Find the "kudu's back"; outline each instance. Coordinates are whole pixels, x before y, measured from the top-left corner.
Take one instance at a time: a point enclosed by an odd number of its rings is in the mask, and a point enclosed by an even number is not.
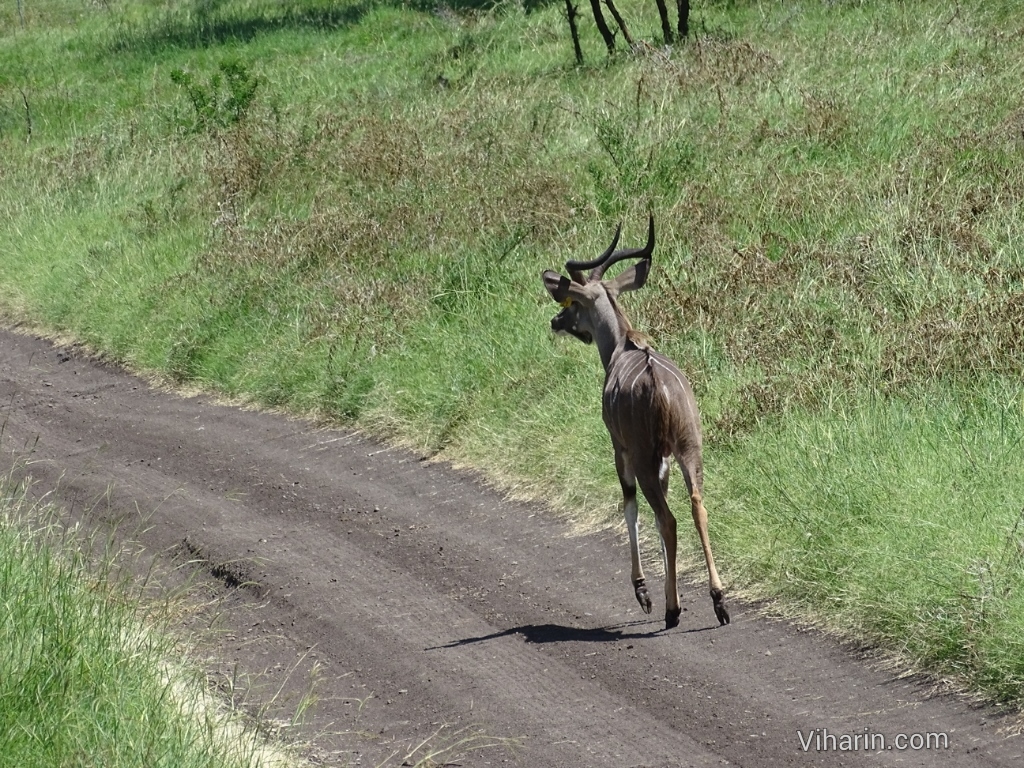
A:
[[[612,364],[606,374],[603,396],[603,417],[608,430],[617,441],[631,450],[641,462],[659,461],[674,455],[693,469],[695,475],[692,479],[698,491],[702,489],[701,425],[695,398],[689,380],[670,359],[650,347],[642,338],[631,332],[624,344],[612,359]]]

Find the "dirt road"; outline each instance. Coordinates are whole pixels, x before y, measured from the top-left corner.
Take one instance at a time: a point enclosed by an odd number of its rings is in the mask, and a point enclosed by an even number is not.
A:
[[[135,377],[33,338],[0,330],[0,424],[6,419],[3,459],[33,442],[30,470],[38,485],[103,523],[121,521],[122,531],[148,516],[140,542],[165,560],[205,559],[204,577],[220,581],[227,598],[219,649],[224,667],[265,674],[266,692],[287,678],[286,690],[303,690],[305,669],[319,665],[319,699],[305,735],[316,733],[316,759],[334,765],[374,765],[448,725],[435,744],[464,727],[516,741],[460,757],[460,765],[586,766],[1020,766],[1024,740],[1001,735],[1007,723],[994,708],[975,708],[947,696],[931,697],[919,682],[893,679],[822,636],[759,618],[752,608],[732,601],[733,624],[720,630],[703,588],[684,590],[681,627],[664,633],[660,617],[640,614],[628,580],[628,552],[622,537],[608,533],[575,537],[543,507],[506,502],[467,475],[344,432],[319,430],[294,420],[155,391]]]

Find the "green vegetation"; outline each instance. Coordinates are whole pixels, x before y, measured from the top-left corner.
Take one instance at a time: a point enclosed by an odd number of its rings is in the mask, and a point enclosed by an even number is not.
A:
[[[648,209],[657,216],[658,242],[650,287],[624,300],[630,317],[690,374],[704,413],[710,530],[727,585],[776,600],[779,608],[900,652],[906,661],[1018,705],[1024,698],[1024,442],[1024,248],[1024,6],[1011,0],[948,7],[928,2],[694,3],[689,40],[670,51],[653,45],[607,60],[597,31],[580,20],[588,66],[577,68],[560,4],[397,3],[384,0],[198,0],[194,3],[121,0],[95,6],[61,0],[26,0],[22,27],[10,2],[0,12],[0,304],[9,317],[75,336],[137,369],[375,431],[433,455],[476,465],[508,489],[600,521],[617,517],[618,488],[599,411],[600,367],[594,350],[548,336],[553,307],[540,288],[540,270],[601,252],[620,218],[628,241],[641,239]],[[654,3],[618,2],[636,38],[661,39]]]
[[[77,528],[66,528],[56,509],[27,500],[25,487],[0,481],[0,601],[5,611],[0,627],[0,766],[69,766],[238,768],[297,765],[279,747],[275,752],[252,722],[226,710],[210,690],[200,668],[182,663],[183,648],[171,641],[168,631],[177,601],[153,601],[122,567],[126,563],[123,554]]]

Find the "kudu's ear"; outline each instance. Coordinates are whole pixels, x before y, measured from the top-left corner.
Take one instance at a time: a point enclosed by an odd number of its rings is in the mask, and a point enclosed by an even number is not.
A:
[[[568,306],[566,302],[579,301],[586,304],[591,303],[581,286],[562,275],[551,270],[545,270],[542,275],[545,288],[554,300],[559,303]]]
[[[645,283],[651,268],[651,258],[645,258],[625,270],[612,280],[606,282],[606,288],[613,297],[622,292],[635,290],[641,288]]]

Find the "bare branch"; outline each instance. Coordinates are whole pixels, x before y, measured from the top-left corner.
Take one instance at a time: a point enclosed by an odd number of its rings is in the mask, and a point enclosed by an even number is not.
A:
[[[33,126],[30,106],[25,92],[19,85],[18,89],[22,97],[23,102],[26,114],[26,124],[27,128],[26,143],[31,142]]]
[[[605,3],[620,29],[622,33],[623,37],[631,48],[634,44],[633,40],[622,17],[615,6],[613,0],[605,0]]]
[[[592,9],[596,24],[606,44],[609,54],[614,54],[615,48],[615,43],[614,36],[607,24],[601,9],[600,0],[591,0]],[[659,0],[660,3],[665,0]]]
[[[683,40],[688,37],[689,27],[689,20],[690,4],[689,0],[677,0],[678,23],[677,30],[679,39]]]
[[[571,0],[566,0],[566,13],[573,41],[576,61],[577,65],[582,65],[584,60],[579,38],[578,28],[576,22],[576,18],[578,14],[577,6],[573,5]]]
[[[667,46],[673,42],[673,33],[669,18],[668,12],[665,0],[656,0],[663,33],[664,41]]]

